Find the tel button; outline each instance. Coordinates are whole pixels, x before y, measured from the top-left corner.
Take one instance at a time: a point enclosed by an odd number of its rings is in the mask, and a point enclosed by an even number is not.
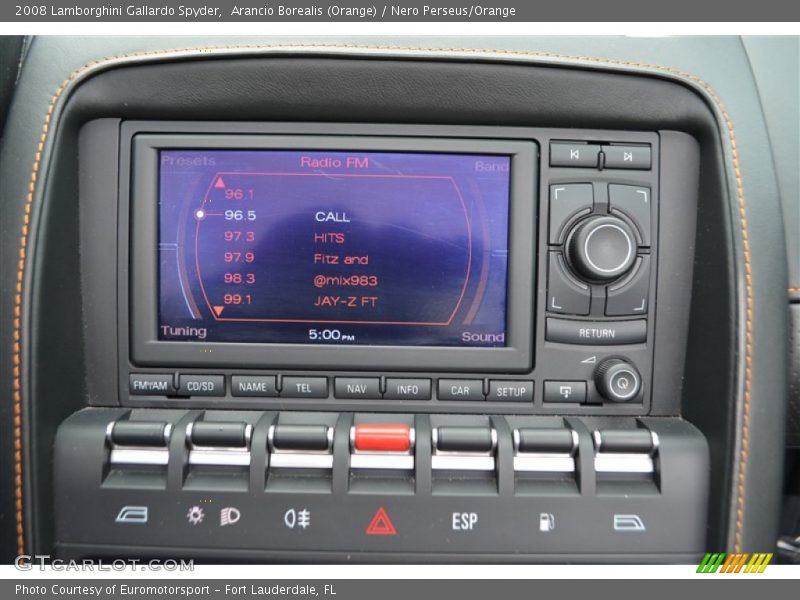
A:
[[[483,385],[483,380],[440,379],[438,383],[438,396],[439,400],[484,400]]]
[[[293,398],[328,398],[328,381],[326,377],[283,377],[282,382],[281,396]]]
[[[489,384],[489,391],[488,400],[499,402],[533,402],[534,396],[533,390],[534,386],[534,381],[506,381],[492,380]]]
[[[223,396],[225,393],[225,379],[223,375],[180,375],[179,382],[178,394],[184,396]]]

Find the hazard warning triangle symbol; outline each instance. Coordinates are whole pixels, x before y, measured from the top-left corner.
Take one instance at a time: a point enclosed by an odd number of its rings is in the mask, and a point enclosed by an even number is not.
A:
[[[397,532],[386,511],[383,507],[380,507],[375,514],[365,532],[368,535],[396,535]]]

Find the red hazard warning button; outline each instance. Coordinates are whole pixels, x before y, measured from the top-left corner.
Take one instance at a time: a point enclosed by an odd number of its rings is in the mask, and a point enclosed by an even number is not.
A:
[[[397,532],[385,509],[380,507],[375,514],[370,523],[365,531],[366,535],[396,535]]]

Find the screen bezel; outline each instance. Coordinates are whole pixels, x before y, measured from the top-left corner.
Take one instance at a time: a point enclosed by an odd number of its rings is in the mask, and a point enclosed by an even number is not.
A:
[[[164,134],[139,133],[133,137],[130,200],[130,319],[131,361],[137,365],[305,369],[369,369],[383,370],[527,372],[532,368],[536,211],[537,146],[534,141],[489,140],[469,138],[361,136],[289,134],[261,134],[257,135],[172,133]],[[509,206],[509,240],[506,323],[506,346],[502,348],[442,346],[398,346],[175,341],[158,340],[158,321],[159,151],[168,149],[353,151],[506,155],[512,157]]]

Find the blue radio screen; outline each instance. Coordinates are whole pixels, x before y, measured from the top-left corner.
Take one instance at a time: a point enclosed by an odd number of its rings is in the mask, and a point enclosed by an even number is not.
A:
[[[427,153],[246,150],[169,150],[160,150],[159,231],[160,286],[159,340],[272,343],[505,347],[510,181],[510,156]]]

